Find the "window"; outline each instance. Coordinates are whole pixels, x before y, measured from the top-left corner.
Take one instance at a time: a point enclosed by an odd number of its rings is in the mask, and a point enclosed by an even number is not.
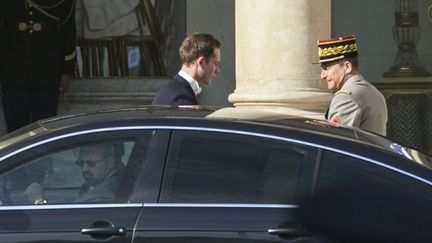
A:
[[[324,151],[318,177],[318,183],[314,195],[302,202],[298,214],[302,220],[303,225],[311,227],[316,231],[328,236],[338,242],[351,242],[355,241],[368,242],[372,241],[385,242],[418,242],[424,241],[425,237],[423,232],[427,232],[426,228],[430,220],[431,200],[430,185],[408,175],[401,173],[404,169],[414,169],[416,164],[402,163],[398,164],[405,167],[394,170],[369,161],[333,152]],[[391,160],[390,155],[386,160]]]
[[[10,164],[9,170],[0,175],[0,194],[3,205],[25,205],[43,203],[55,204],[76,203],[113,202],[126,200],[129,196],[139,170],[140,163],[144,160],[148,144],[153,134],[152,130],[138,134],[141,136],[124,133],[120,138],[117,133],[116,138],[110,138],[105,134],[93,134],[80,137],[72,137],[45,144],[24,152],[16,158],[12,158],[5,162]]]
[[[418,181],[410,177],[403,174],[368,161],[337,153],[325,151],[323,153],[319,176],[318,184],[317,188],[319,191],[334,190],[335,188],[342,189],[341,187],[362,190],[380,189],[385,190],[393,189],[397,191],[406,190],[411,187],[418,187],[418,189],[422,188],[422,183],[418,183]]]
[[[404,204],[408,205],[414,202],[428,202],[432,197],[430,193],[430,185],[422,182],[412,177],[391,169],[364,160],[333,152],[323,152],[322,160],[320,168],[316,193],[319,197],[334,198],[331,200],[339,203],[344,202],[348,205],[352,206],[356,205],[358,209],[370,206],[372,202],[374,208],[386,208],[400,206]]]
[[[161,202],[184,203],[289,203],[294,201],[304,165],[312,157],[306,148],[278,140],[253,136],[213,132],[175,131],[173,137],[169,151],[167,169],[162,189]]]

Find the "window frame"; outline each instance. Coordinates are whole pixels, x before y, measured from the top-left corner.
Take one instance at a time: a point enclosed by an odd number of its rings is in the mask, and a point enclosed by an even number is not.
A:
[[[344,165],[351,167],[351,170],[357,170],[363,174],[374,175],[385,175],[382,179],[387,181],[392,184],[402,186],[406,188],[421,188],[426,195],[425,196],[432,198],[432,193],[426,191],[430,191],[430,187],[432,186],[432,182],[413,173],[408,168],[418,166],[414,162],[410,161],[413,164],[407,164],[407,170],[380,161],[343,151],[320,149],[320,159],[317,165],[317,175],[314,184],[313,193],[319,192],[322,190],[319,188],[322,184],[324,179],[322,179],[322,164],[327,162],[323,159],[329,156],[342,156],[352,161],[349,162],[343,161],[348,165]],[[373,166],[382,172],[373,171]],[[339,169],[343,166],[340,162]],[[390,155],[389,158],[393,158]]]
[[[271,139],[283,142],[288,143],[292,146],[301,147],[302,150],[308,150],[309,158],[305,158],[304,164],[301,167],[298,179],[298,187],[296,190],[296,199],[295,201],[305,194],[310,194],[314,173],[317,156],[318,149],[307,143],[279,135],[273,135],[272,133],[264,133],[260,131],[254,131],[254,132],[243,130],[237,130],[222,128],[200,127],[202,128],[192,127],[173,127],[170,142],[170,147],[167,152],[171,154],[171,144],[176,132],[180,131],[203,132],[213,132],[234,135],[244,135],[254,137],[261,139]],[[159,204],[168,204],[185,205],[189,204],[206,206],[204,205],[227,205],[231,206],[240,205],[237,203],[191,203],[183,202],[179,203],[171,202],[164,202],[162,199],[166,189],[166,180],[173,176],[168,173],[168,167],[172,166],[173,161],[169,161],[169,154],[166,159],[166,164],[161,186],[161,195],[159,199]],[[274,207],[276,205],[281,205],[282,207],[295,205],[296,201],[292,203],[240,203],[243,205],[247,205],[261,207],[267,205],[270,207]],[[278,134],[278,132],[274,133]]]
[[[132,158],[134,151],[137,147],[145,146],[149,148],[153,138],[151,136],[149,141],[144,141],[147,145],[143,145],[143,135],[149,137],[149,130],[155,135],[155,128],[137,127],[108,127],[106,128],[90,129],[60,134],[55,132],[48,137],[38,137],[26,142],[24,146],[10,153],[3,155],[0,159],[0,171],[2,175],[18,167],[27,165],[30,162],[34,162],[36,158],[42,158],[43,156],[58,152],[65,149],[69,149],[73,147],[78,147],[82,144],[90,142],[95,142],[103,140],[111,140],[115,141],[124,140],[135,141],[135,144],[128,159],[128,165],[133,160],[140,160],[133,163],[139,164],[139,168],[135,168],[136,173],[135,175],[134,186],[137,182],[140,175],[140,169],[146,158]],[[130,198],[132,198],[134,192],[131,188],[129,195],[121,200],[117,200],[117,198],[111,202],[103,202],[100,204],[121,204],[130,202]],[[55,205],[67,205],[71,204],[76,205],[89,204],[85,202],[78,203],[72,202],[70,203],[61,203]],[[17,205],[11,205],[14,207],[29,206],[28,205]]]

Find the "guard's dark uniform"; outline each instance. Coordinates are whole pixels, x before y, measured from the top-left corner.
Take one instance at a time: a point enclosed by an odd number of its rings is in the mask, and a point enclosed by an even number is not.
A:
[[[0,5],[0,81],[3,93],[3,103],[8,131],[9,132],[34,121],[56,115],[58,106],[59,86],[62,74],[73,74],[76,62],[75,21],[75,0],[1,0]]]

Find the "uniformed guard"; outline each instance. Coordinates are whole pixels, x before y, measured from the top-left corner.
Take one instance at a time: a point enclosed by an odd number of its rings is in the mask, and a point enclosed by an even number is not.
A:
[[[345,37],[335,38],[318,41],[319,61],[322,69],[320,78],[326,81],[329,89],[334,91],[335,95],[331,101],[330,106],[326,114],[326,119],[334,124],[359,127],[381,135],[386,135],[386,125],[388,116],[386,102],[383,95],[359,73],[358,51],[355,36],[349,36]]]
[[[0,52],[1,56],[0,63],[0,82],[3,94],[3,104],[6,123],[8,133],[25,125],[40,119],[57,115],[59,96],[65,91],[75,70],[76,58],[75,0],[5,0],[0,2]]]

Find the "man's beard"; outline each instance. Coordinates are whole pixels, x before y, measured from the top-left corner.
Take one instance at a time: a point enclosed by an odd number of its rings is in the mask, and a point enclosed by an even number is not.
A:
[[[86,183],[90,185],[96,184],[95,183],[95,179],[93,174],[89,172],[83,172],[83,177]]]

